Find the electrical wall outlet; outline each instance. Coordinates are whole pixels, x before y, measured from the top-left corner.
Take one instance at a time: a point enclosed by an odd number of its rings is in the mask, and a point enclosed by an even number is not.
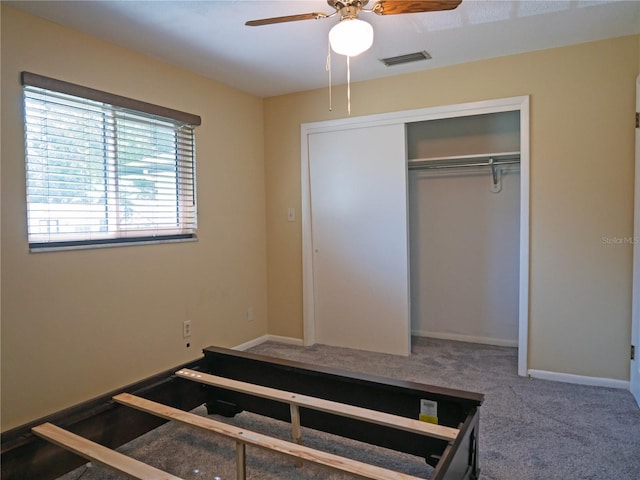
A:
[[[251,307],[247,309],[246,313],[246,317],[247,321],[253,321],[254,319],[254,312],[252,307]]]
[[[185,320],[183,323],[183,338],[186,338],[191,336],[191,320]]]

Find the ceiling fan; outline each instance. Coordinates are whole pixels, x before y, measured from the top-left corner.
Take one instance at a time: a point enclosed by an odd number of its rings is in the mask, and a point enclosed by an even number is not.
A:
[[[350,70],[350,57],[358,55],[369,49],[373,43],[373,27],[368,23],[357,18],[360,12],[373,13],[380,15],[388,15],[429,12],[455,9],[463,0],[374,0],[372,8],[364,8],[370,0],[327,0],[328,5],[334,9],[334,13],[315,12],[254,20],[246,22],[246,26],[259,26],[297,21],[329,18],[339,14],[341,20],[329,31],[329,52],[327,56],[327,70],[329,74],[329,110],[332,110],[331,89],[331,50],[346,57],[347,63],[347,113],[351,115]]]
[[[331,30],[329,34],[329,40],[331,47],[336,53],[348,56],[355,56],[367,50],[373,44],[373,29],[370,24],[358,19],[359,12],[374,13],[378,15],[388,15],[429,12],[455,9],[463,0],[376,0],[371,8],[364,8],[370,0],[327,0],[327,2],[335,11],[329,14],[318,12],[277,17],[249,21],[244,24],[250,26],[256,26],[305,20],[329,18],[339,14],[341,19]]]

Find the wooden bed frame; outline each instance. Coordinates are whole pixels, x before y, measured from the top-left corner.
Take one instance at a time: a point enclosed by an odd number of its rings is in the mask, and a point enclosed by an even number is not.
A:
[[[420,480],[416,477],[321,451],[303,445],[301,427],[311,428],[421,457],[434,468],[430,480],[452,480],[475,479],[479,478],[478,453],[479,408],[484,395],[322,367],[210,346],[202,358],[106,395],[2,434],[1,476],[5,480],[32,478],[53,479],[83,464],[88,460],[108,466],[133,478],[147,480],[159,478],[181,479],[112,450],[169,420],[181,422],[235,440],[237,479],[246,479],[246,444],[293,457],[298,465],[309,462],[351,474],[356,478],[379,480]],[[285,441],[187,412],[202,404],[206,405],[208,413],[229,416],[248,411],[291,423],[292,441]],[[418,420],[423,401],[437,402],[437,424]]]

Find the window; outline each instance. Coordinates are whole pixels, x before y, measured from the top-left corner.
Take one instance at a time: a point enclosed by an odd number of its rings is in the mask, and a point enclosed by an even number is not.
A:
[[[28,242],[32,250],[60,247],[175,240],[194,238],[196,233],[195,144],[194,127],[200,124],[200,117],[25,72],[22,73],[24,95]]]

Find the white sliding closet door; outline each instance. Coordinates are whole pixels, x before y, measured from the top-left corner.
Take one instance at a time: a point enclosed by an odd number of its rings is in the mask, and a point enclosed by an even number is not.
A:
[[[315,339],[318,343],[407,356],[410,352],[410,326],[408,269],[407,180],[404,124],[396,124],[309,134],[308,138],[313,256],[313,279]]]

